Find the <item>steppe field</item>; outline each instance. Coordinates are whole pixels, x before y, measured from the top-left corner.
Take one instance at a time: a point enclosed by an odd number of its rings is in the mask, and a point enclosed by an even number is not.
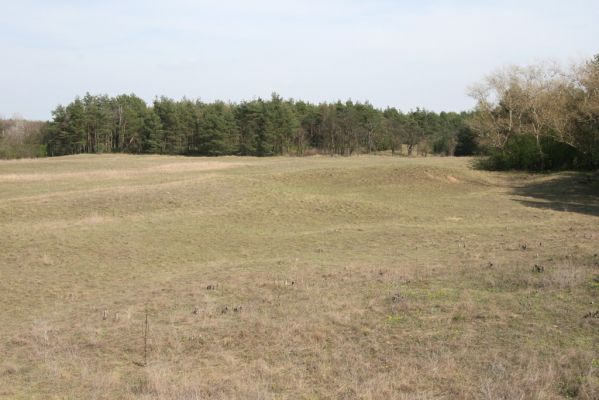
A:
[[[539,174],[486,172],[471,168],[472,159],[375,156],[286,158],[209,158],[109,155],[85,155],[33,160],[0,161],[0,399],[599,399],[599,180],[596,174]]]

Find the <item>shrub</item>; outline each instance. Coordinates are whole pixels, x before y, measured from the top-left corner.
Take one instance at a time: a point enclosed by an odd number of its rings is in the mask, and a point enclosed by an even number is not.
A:
[[[572,147],[549,138],[543,138],[541,142],[541,151],[540,153],[535,139],[532,135],[518,135],[509,139],[504,149],[491,151],[489,157],[478,162],[478,167],[483,169],[500,170],[527,170],[531,171],[552,170],[575,169],[587,169],[590,165],[581,154],[581,153]]]
[[[462,127],[459,131],[457,135],[457,143],[454,150],[454,156],[469,156],[473,155],[478,154],[479,150],[475,132],[471,128],[467,127]]]

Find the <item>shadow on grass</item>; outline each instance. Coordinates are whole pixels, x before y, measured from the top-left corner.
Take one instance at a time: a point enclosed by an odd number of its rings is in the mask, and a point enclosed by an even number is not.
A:
[[[552,179],[520,186],[514,189],[514,194],[526,197],[530,199],[517,199],[515,200],[527,206],[543,209],[549,209],[558,211],[573,212],[595,216],[599,216],[599,174],[567,173]]]

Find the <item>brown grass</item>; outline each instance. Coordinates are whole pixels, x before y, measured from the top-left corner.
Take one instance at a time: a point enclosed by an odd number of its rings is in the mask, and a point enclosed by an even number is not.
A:
[[[141,176],[158,173],[163,174],[173,174],[183,172],[193,172],[225,169],[245,164],[212,161],[205,161],[202,163],[185,162],[160,164],[160,165],[136,169],[112,169],[77,172],[46,173],[44,172],[4,174],[0,175],[0,183],[46,182],[59,180],[80,181],[92,181],[100,179],[114,180],[125,179],[129,179]]]
[[[186,399],[225,398],[262,399],[294,398],[303,399],[597,399],[599,391],[599,318],[592,317],[599,306],[598,216],[590,207],[564,211],[552,203],[597,199],[595,186],[571,186],[580,192],[525,192],[523,188],[546,183],[548,177],[492,173],[470,170],[467,159],[366,157],[334,158],[209,159],[174,157],[105,155],[0,163],[0,398]],[[143,366],[145,312],[149,315],[148,364]]]

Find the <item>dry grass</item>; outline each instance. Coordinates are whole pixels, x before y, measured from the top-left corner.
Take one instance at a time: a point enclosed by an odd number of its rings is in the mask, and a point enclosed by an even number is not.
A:
[[[106,155],[0,162],[0,398],[181,399],[229,398],[368,399],[598,399],[599,387],[599,230],[598,191],[594,183],[576,183],[576,175],[536,176],[488,173],[470,169],[467,159],[366,157],[348,158],[198,158]],[[143,367],[143,333],[146,311],[149,318],[148,359]],[[567,192],[554,183],[567,178]]]

